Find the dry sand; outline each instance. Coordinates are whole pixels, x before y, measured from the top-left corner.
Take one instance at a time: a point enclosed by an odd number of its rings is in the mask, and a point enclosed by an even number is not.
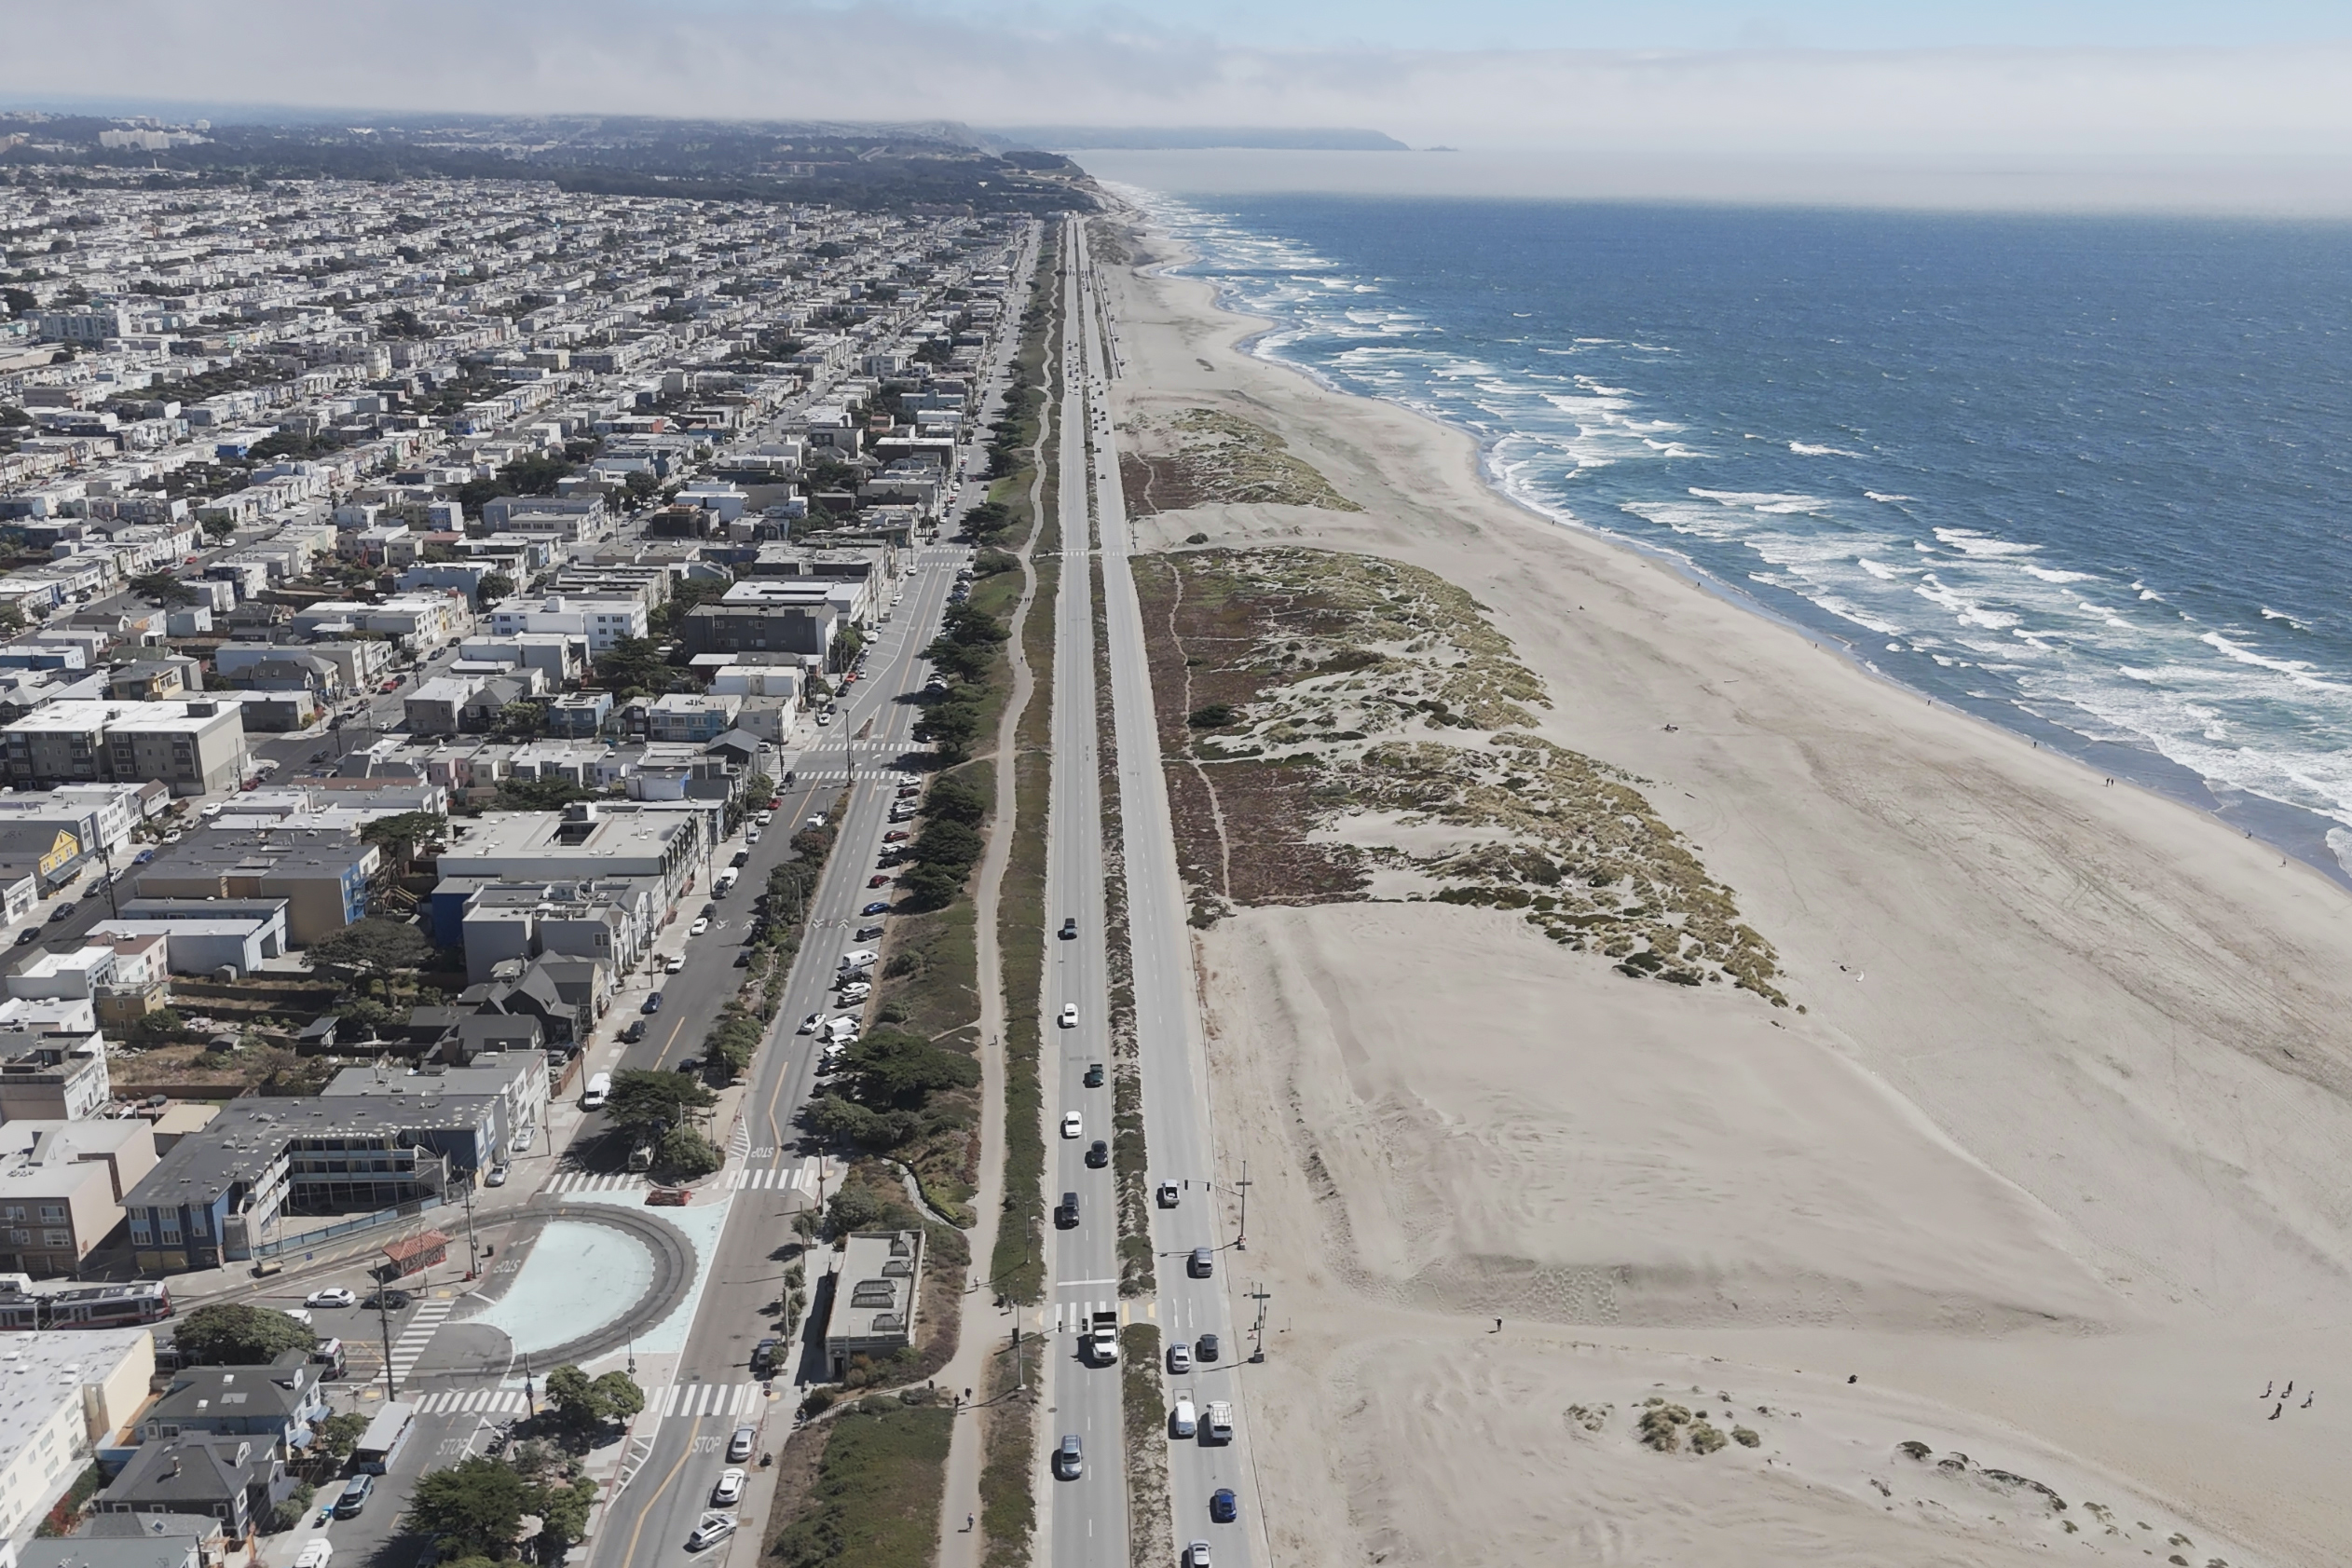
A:
[[[1200,937],[1221,1164],[1251,1163],[1250,1247],[1232,1276],[1273,1290],[1268,1362],[1243,1376],[1269,1527],[1281,1562],[2331,1562],[2352,1557],[2352,1384],[2336,1382],[2352,1344],[2352,899],[2317,873],[2214,822],[1894,688],[1626,549],[1521,511],[1484,484],[1469,438],[1236,351],[1256,323],[1216,310],[1203,285],[1106,267],[1128,372],[1114,390],[1124,420],[1219,405],[1273,427],[1366,511],[1210,506],[1139,523],[1142,544],[1298,542],[1381,553],[1436,571],[1473,592],[1552,693],[1547,737],[1633,770],[1782,956],[1794,1011],[1743,994],[1629,981],[1498,911],[1388,903],[1245,911]],[[1636,1446],[1633,1415],[1649,1397],[1749,1411],[1758,1446],[1662,1454]],[[2071,1506],[1983,1474],[1988,1467],[2044,1483]],[[2258,1395],[2294,1378],[2282,1418]],[[1566,1408],[1609,1409],[1588,1432]]]

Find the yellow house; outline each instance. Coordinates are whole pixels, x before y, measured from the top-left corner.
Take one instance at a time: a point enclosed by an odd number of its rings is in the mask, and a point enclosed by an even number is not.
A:
[[[45,894],[82,858],[83,851],[76,835],[69,829],[50,823],[29,823],[19,825],[0,824],[0,860],[34,867],[39,891]]]

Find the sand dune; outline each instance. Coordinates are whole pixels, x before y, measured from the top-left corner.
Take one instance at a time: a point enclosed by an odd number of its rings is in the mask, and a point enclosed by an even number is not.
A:
[[[1392,555],[1468,587],[1552,692],[1544,737],[1634,771],[1780,955],[1791,1006],[1624,979],[1497,912],[1397,903],[1243,911],[1200,937],[1221,1158],[1251,1162],[1251,1248],[1235,1273],[1275,1291],[1270,1361],[1244,1375],[1273,1533],[1286,1562],[1984,1562],[2066,1560],[2335,1562],[2352,1541],[2352,1385],[2331,1397],[2352,1340],[2352,903],[2336,885],[2216,824],[1898,690],[1615,545],[1521,513],[1484,487],[1468,439],[1232,351],[1251,324],[1215,311],[1197,285],[1124,274],[1111,280],[1130,373],[1114,389],[1126,418],[1213,405],[1266,424],[1365,511],[1209,505],[1140,524],[1145,540],[1306,543]],[[1802,1409],[1756,1449],[1657,1454],[1634,1441],[1631,1412],[1658,1383],[1701,1403]],[[1903,1433],[2058,1492],[2064,1514],[1894,1452]],[[2319,1379],[2320,1401],[2270,1422],[2265,1380]],[[1600,1433],[1569,1430],[1567,1405],[1615,1407]]]

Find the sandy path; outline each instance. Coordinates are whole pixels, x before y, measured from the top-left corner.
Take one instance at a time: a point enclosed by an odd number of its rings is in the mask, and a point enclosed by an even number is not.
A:
[[[2333,883],[2221,825],[1887,685],[1621,548],[1522,513],[1483,485],[1468,439],[1231,351],[1249,323],[1214,310],[1199,285],[1112,273],[1129,367],[1126,416],[1219,405],[1272,426],[1366,512],[1215,506],[1144,521],[1145,539],[1320,543],[1409,560],[1468,587],[1552,689],[1549,738],[1630,769],[1783,956],[1795,1011],[1622,980],[1501,915],[1418,905],[1248,912],[1201,940],[1225,1162],[1251,1161],[1251,1254],[1290,1325],[1253,1399],[1276,1541],[1305,1561],[1529,1560],[1519,1522],[1543,1509],[1570,1561],[1669,1561],[1704,1545],[1740,1561],[2004,1561],[2070,1553],[2329,1562],[2352,1534],[2342,1472],[2352,1424],[2301,1393],[2344,1360],[2351,1285],[2352,904]],[[1781,1467],[1648,1452],[1625,1437],[1627,1393],[1709,1356],[1857,1436]],[[1907,1400],[1983,1465],[2006,1466],[2070,1495],[2077,1534],[2044,1518],[1963,1528],[1947,1498],[1896,1504],[1866,1484],[1884,1458],[1882,1398]],[[1497,1415],[1502,1407],[1574,1398],[1579,1339],[1614,1346],[1588,1395],[1620,1410],[1604,1438],[1553,1454]],[[2094,1530],[2061,1472],[2163,1523],[2154,1541]],[[2291,1376],[2305,1380],[2280,1421],[2255,1396]]]

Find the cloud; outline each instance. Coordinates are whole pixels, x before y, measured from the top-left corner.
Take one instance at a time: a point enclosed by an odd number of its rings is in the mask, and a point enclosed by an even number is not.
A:
[[[971,123],[1365,125],[1422,143],[1640,153],[1643,157],[2352,156],[2352,47],[2230,50],[2003,50],[1631,52],[1249,49],[1141,21],[1065,26],[981,21],[883,3],[819,5],[803,0],[373,0],[322,5],[314,0],[87,0],[73,7],[12,7],[0,95],[50,101],[68,96],[492,113],[578,112],[858,120],[957,119]]]

